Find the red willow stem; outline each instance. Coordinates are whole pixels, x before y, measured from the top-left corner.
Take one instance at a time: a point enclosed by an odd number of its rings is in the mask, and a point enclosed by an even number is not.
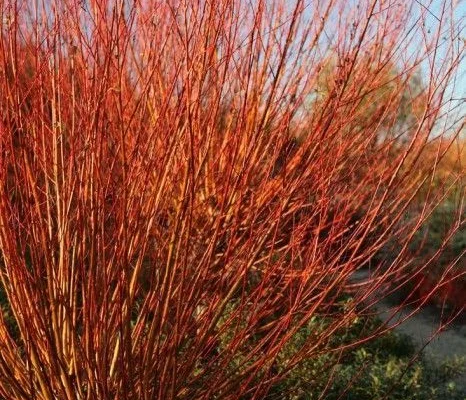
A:
[[[464,169],[445,175],[449,183],[444,192],[435,182],[463,128],[449,120],[463,121],[465,112],[454,108],[450,88],[465,51],[459,43],[461,23],[446,0],[433,24],[423,7],[382,0],[339,1],[274,0],[197,2],[193,1],[113,1],[42,0],[19,2],[1,1],[0,74],[0,293],[3,315],[0,319],[0,396],[9,399],[212,399],[262,398],[302,361],[325,353],[337,355],[385,332],[379,328],[343,346],[332,345],[332,339],[381,297],[389,287],[414,282],[439,259],[456,231],[464,228]],[[455,191],[460,191],[455,221],[438,249],[422,262],[412,250],[415,236],[432,214]],[[300,349],[283,357],[296,334],[316,317],[325,317],[329,324],[310,335]],[[450,263],[425,299],[463,275],[456,259]],[[371,277],[363,283],[353,283],[352,274],[372,263]],[[352,293],[352,306],[337,310],[336,304],[345,293]],[[379,259],[391,249],[397,252]],[[418,79],[428,69],[427,79]]]

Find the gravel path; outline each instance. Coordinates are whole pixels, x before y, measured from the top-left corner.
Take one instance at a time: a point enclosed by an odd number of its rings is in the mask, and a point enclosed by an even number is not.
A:
[[[455,356],[466,357],[466,326],[461,326],[453,324],[444,329],[439,332],[441,325],[440,310],[436,310],[432,307],[427,307],[414,314],[399,325],[395,329],[400,332],[409,335],[415,342],[420,347],[426,344],[425,354],[439,360],[450,358]],[[394,307],[387,301],[383,299],[376,307],[380,317],[384,321],[389,325],[394,325],[408,316],[414,310],[406,309],[394,313]]]
[[[416,310],[406,307],[398,311],[396,306],[386,298],[378,301],[375,307],[379,316],[387,325],[392,326],[397,325],[395,328],[396,331],[410,336],[418,348],[423,350],[424,355],[433,362],[438,363],[456,357],[466,357],[466,324],[452,324],[439,331],[441,324],[441,310],[432,306],[428,306],[412,314]],[[359,271],[350,279],[359,283],[369,278],[368,271]],[[466,390],[466,373],[456,379],[457,386],[463,390]]]

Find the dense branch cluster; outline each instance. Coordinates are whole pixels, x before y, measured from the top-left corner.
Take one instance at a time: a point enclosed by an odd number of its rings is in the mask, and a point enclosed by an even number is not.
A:
[[[332,336],[352,321],[389,283],[413,280],[411,239],[442,198],[431,183],[446,144],[453,143],[463,126],[443,124],[449,118],[449,91],[465,49],[459,40],[460,28],[448,1],[441,3],[436,20],[415,2],[385,0],[337,1],[241,1],[109,1],[1,1],[0,76],[0,266],[3,315],[0,319],[0,396],[7,399],[261,399],[303,359],[345,350],[332,345]],[[277,366],[294,334],[320,314],[329,319],[325,329],[309,336],[302,346]],[[372,270],[371,280],[358,286],[349,279],[354,272],[370,265]],[[350,290],[354,296],[352,303],[343,309],[334,305]],[[432,163],[421,162],[427,150],[437,154]],[[417,270],[429,268],[445,245]],[[367,338],[380,334],[378,330],[367,332]]]

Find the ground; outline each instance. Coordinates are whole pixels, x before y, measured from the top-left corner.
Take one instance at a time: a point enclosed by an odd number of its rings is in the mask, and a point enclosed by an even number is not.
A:
[[[395,330],[411,337],[419,349],[422,350],[426,358],[434,363],[438,363],[458,357],[464,357],[466,360],[466,325],[465,316],[459,318],[454,322],[446,326],[442,326],[442,320],[447,319],[448,310],[444,310],[433,306],[426,306],[417,311],[413,308],[405,307],[401,309],[396,303],[393,298],[385,298],[378,301],[375,307],[378,315],[388,326],[395,326]],[[368,270],[363,270],[353,274],[353,279],[358,282],[362,282],[370,276]],[[466,373],[456,379],[457,386],[466,392]]]

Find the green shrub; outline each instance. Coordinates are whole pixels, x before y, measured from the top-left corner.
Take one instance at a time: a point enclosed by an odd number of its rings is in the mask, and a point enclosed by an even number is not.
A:
[[[458,219],[457,211],[458,206],[453,199],[447,199],[439,206],[434,210],[428,219],[418,232],[413,243],[413,247],[417,248],[422,245],[425,254],[430,255],[438,249],[444,242],[447,238],[448,233]],[[446,250],[442,253],[439,261],[443,264],[450,262],[454,258],[459,256],[466,250],[466,226],[461,226],[449,239],[446,243]],[[460,217],[462,221],[466,221],[466,210],[463,211]]]
[[[465,371],[465,360],[459,359],[447,360],[439,364],[428,362],[422,355],[418,357],[418,353],[410,337],[392,331],[364,344],[339,353],[335,351],[324,352],[320,357],[305,360],[291,372],[283,383],[273,388],[268,399],[310,400],[322,398],[322,393],[325,393],[324,399],[356,399],[360,400],[387,399],[431,400],[438,399],[465,399],[466,393],[455,385],[454,378]],[[371,316],[356,319],[346,330],[340,331],[338,335],[334,335],[333,349],[355,342],[356,337],[364,338],[367,333],[382,326],[381,321]],[[280,356],[281,363],[291,357],[305,341],[307,336],[316,328],[325,329],[325,320],[318,321],[315,319],[297,334]]]

